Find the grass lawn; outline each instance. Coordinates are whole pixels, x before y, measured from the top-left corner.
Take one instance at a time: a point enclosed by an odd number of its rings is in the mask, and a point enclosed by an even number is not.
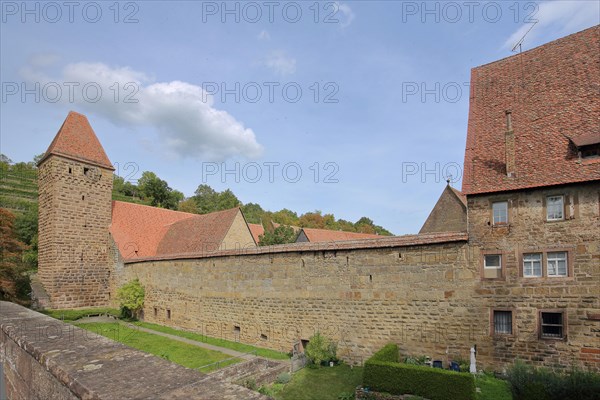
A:
[[[161,332],[166,333],[209,344],[234,350],[245,353],[248,353],[256,350],[256,354],[261,357],[279,360],[286,360],[290,358],[287,354],[273,350],[261,348],[250,345],[244,344],[223,339],[214,338],[203,335],[176,329],[160,325],[144,322],[135,322],[136,325]]]
[[[339,400],[340,396],[344,394],[350,395],[354,398],[353,394],[357,386],[361,385],[363,368],[361,367],[355,367],[351,369],[348,365],[343,364],[333,367],[309,368],[305,368],[294,374],[291,381],[287,384],[275,395],[277,400]]]
[[[93,308],[89,309],[69,310],[70,309],[62,310],[59,309],[55,310],[46,310],[40,311],[43,313],[51,317],[68,322],[74,321],[89,315],[102,315],[106,314],[118,317],[121,315],[120,310],[116,309],[108,308]]]
[[[481,393],[477,393],[477,400],[512,400],[512,396],[508,382],[500,379],[497,379],[488,375],[484,375],[476,377],[476,386],[481,389]]]
[[[219,352],[201,348],[196,346],[180,342],[160,336],[136,330],[115,322],[116,323],[88,323],[76,324],[82,328],[91,331],[147,353],[162,357],[173,362],[189,368],[196,369],[205,365],[229,358],[230,356]],[[237,363],[240,359],[234,359],[221,364],[220,367]],[[203,368],[202,370],[205,373],[217,368]]]

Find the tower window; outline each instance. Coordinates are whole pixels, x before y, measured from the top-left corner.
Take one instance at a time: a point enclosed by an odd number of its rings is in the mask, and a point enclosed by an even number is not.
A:
[[[90,170],[90,169],[86,167],[85,166],[83,171],[84,175],[88,175],[88,174]]]
[[[72,173],[72,169],[70,166],[68,169],[68,173],[71,174]]]
[[[85,195],[82,195],[82,200],[85,200]]]

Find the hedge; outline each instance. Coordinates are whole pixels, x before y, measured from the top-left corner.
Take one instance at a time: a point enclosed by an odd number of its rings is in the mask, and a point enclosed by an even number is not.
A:
[[[399,395],[410,394],[421,396],[433,400],[472,400],[476,399],[475,380],[473,375],[424,366],[420,366],[398,363],[398,347],[392,344],[386,346],[366,361],[363,378],[363,386],[375,391]]]

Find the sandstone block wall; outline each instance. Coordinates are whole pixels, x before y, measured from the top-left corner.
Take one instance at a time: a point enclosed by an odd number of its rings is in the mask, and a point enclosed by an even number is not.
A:
[[[338,354],[347,361],[360,363],[389,341],[400,343],[405,354],[429,355],[436,359],[468,358],[470,346],[480,340],[479,336],[488,334],[488,311],[472,300],[479,273],[468,262],[467,244],[463,241],[454,243],[377,249],[308,251],[214,257],[186,260],[149,261],[125,264],[117,275],[119,285],[137,277],[146,288],[145,321],[168,325],[216,337],[221,337],[287,352],[319,331],[338,342]]]
[[[148,399],[167,400],[181,399],[228,400],[241,399],[258,400],[267,398],[259,393],[172,363],[168,361],[128,347],[104,337],[62,322],[12,303],[0,302],[0,362],[2,362],[8,399],[15,400],[48,399],[59,400],[91,399],[104,400]]]
[[[472,298],[488,313],[491,320],[493,310],[513,310],[513,335],[487,335],[478,353],[488,358],[508,363],[518,358],[535,363],[551,366],[577,364],[600,370],[600,183],[583,184],[559,186],[549,189],[502,193],[491,195],[469,196],[468,205],[469,235],[472,252],[471,269],[482,271],[484,253],[501,254],[503,259],[503,277],[499,279],[477,279]],[[522,276],[523,253],[541,253],[545,255],[549,251],[568,251],[569,276],[532,278]],[[565,312],[565,338],[557,340],[540,338],[540,312],[546,310]],[[547,222],[545,208],[546,196],[563,195],[565,199],[565,219],[561,221]],[[509,222],[507,226],[494,227],[491,221],[491,203],[497,201],[509,201]]]
[[[72,308],[108,305],[109,296],[108,284],[110,272],[108,253],[109,237],[108,228],[111,222],[112,171],[65,158],[52,155],[39,168],[39,277],[50,298],[52,308]]]

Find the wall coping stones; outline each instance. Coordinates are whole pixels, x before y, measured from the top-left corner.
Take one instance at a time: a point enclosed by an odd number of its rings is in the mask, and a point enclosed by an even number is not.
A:
[[[332,251],[386,248],[438,244],[453,242],[467,242],[469,237],[466,232],[443,232],[441,233],[416,234],[397,236],[382,236],[381,238],[353,240],[345,241],[306,243],[295,243],[278,245],[243,248],[180,254],[172,254],[164,256],[158,256],[134,258],[124,260],[124,264],[130,264],[155,261],[192,259],[218,257],[233,256],[246,256],[268,254],[298,252]]]
[[[97,334],[60,321],[13,303],[0,302],[0,336],[2,347],[6,352],[6,343],[10,340],[32,357],[58,381],[64,385],[78,398],[105,400],[146,399],[268,399],[263,395],[170,362],[161,358],[136,350]],[[11,354],[4,354],[4,359],[11,358]]]

